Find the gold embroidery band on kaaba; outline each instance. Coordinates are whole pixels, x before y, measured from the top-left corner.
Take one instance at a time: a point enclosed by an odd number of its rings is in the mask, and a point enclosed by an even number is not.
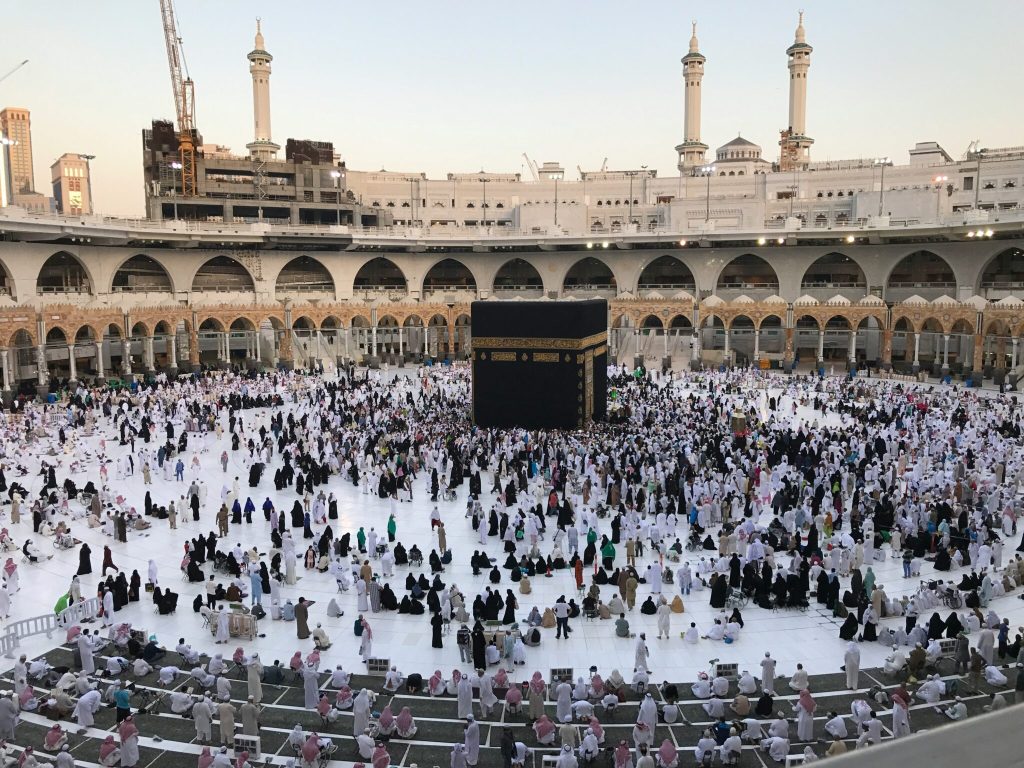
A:
[[[473,339],[473,348],[478,349],[573,350],[582,350],[595,345],[607,342],[607,331],[603,331],[584,338],[502,337],[477,337]]]

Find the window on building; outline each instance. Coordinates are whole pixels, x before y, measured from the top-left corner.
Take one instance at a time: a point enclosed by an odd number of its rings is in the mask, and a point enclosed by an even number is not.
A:
[[[963,180],[963,189],[966,191],[972,191],[974,188],[974,176],[965,176]]]

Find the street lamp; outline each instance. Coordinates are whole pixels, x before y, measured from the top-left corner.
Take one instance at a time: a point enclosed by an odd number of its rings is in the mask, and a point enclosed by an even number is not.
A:
[[[83,154],[78,155],[86,161],[87,189],[89,204],[89,209],[88,213],[92,214],[94,209],[91,184],[91,178],[90,161],[96,157],[95,155]]]
[[[558,223],[558,179],[557,174],[554,178],[554,225],[557,229]]]
[[[479,179],[483,186],[482,214],[483,218],[482,223],[485,228],[487,225],[487,214],[486,191],[486,185],[490,180],[483,176],[484,172],[481,168]]]
[[[710,180],[715,171],[715,165],[705,165],[700,168],[700,174],[706,177],[706,210],[705,223],[708,224],[710,217]]]
[[[948,181],[948,176],[944,175],[939,175],[934,178],[934,181],[936,185],[936,223],[938,223],[940,218],[941,194],[943,184]]]
[[[886,157],[882,158],[878,158],[874,162],[875,165],[881,165],[880,193],[878,211],[878,215],[880,218],[883,214],[884,204],[884,174],[885,168],[890,162],[890,158]]]
[[[341,197],[340,182],[342,175],[339,170],[332,170],[329,175],[334,179],[334,183],[336,191],[336,222],[339,227],[341,223],[340,218],[340,201]]]
[[[177,197],[178,195],[176,188],[172,186],[172,190],[174,214],[174,220],[178,219]],[[172,161],[170,164],[170,168],[177,171],[182,169],[183,165],[177,161]]]

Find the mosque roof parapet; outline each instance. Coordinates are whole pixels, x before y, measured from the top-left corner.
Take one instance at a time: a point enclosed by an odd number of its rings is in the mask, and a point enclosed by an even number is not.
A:
[[[915,294],[901,302],[902,304],[907,305],[926,305],[932,303],[919,295]]]
[[[819,300],[812,296],[806,294],[799,297],[793,302],[795,306],[816,306],[820,304]]]
[[[724,305],[726,303],[723,299],[718,296],[713,295],[704,299],[701,303],[706,307],[716,307]]]
[[[858,301],[858,305],[865,306],[885,306],[885,301],[880,297],[873,294],[869,294]]]
[[[995,302],[995,306],[1000,307],[1016,307],[1024,305],[1024,300],[1021,299],[1012,294]]]
[[[774,294],[762,299],[761,303],[766,304],[788,304],[788,302],[782,297],[777,294]]]
[[[731,303],[736,304],[753,304],[756,302],[752,298],[747,295],[743,294],[733,299]]]
[[[850,299],[837,293],[825,301],[826,306],[851,306],[852,304]]]
[[[673,300],[691,301],[695,298],[689,291],[682,290],[675,293],[672,297]]]
[[[977,310],[982,311],[989,306],[988,300],[976,294],[961,302],[961,303],[968,306],[971,306]]]
[[[961,303],[952,297],[945,294],[931,301],[932,305],[958,305]]]

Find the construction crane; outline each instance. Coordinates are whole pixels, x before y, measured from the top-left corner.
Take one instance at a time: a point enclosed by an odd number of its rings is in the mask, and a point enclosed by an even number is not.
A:
[[[169,67],[178,123],[182,196],[196,196],[194,102],[194,83],[189,75],[182,45],[182,41],[177,31],[176,14],[172,0],[160,0],[160,7]]]
[[[24,60],[7,73],[0,77],[0,82],[2,82],[15,73],[29,62],[29,59]]]
[[[539,182],[540,181],[538,169],[536,163],[531,160],[526,153],[523,153],[523,157],[525,160],[535,182]]]

